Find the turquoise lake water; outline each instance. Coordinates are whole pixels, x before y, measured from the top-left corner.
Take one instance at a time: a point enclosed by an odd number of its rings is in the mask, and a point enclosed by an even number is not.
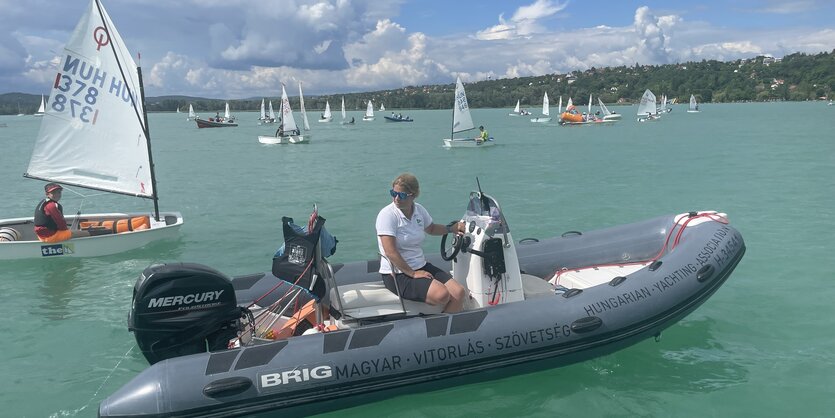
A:
[[[275,125],[257,126],[256,112],[238,114],[241,127],[199,130],[181,114],[150,114],[150,122],[161,210],[182,212],[185,218],[179,239],[112,256],[80,260],[0,261],[0,334],[5,342],[0,354],[0,404],[8,417],[94,417],[100,402],[147,366],[125,325],[133,286],[142,269],[155,262],[182,261],[204,263],[232,276],[269,270],[273,253],[282,241],[280,217],[306,218],[315,202],[339,243],[334,263],[376,257],[374,222],[378,210],[389,202],[390,181],[403,170],[415,173],[421,182],[420,201],[439,222],[461,217],[477,176],[483,189],[501,203],[515,238],[555,236],[569,230],[589,230],[692,210],[724,211],[746,240],[747,253],[727,283],[699,309],[663,333],[661,341],[648,340],[611,355],[566,367],[499,379],[477,376],[452,388],[398,396],[322,415],[335,417],[536,416],[635,417],[832,416],[835,405],[835,301],[835,210],[835,108],[821,103],[703,104],[701,113],[689,115],[681,104],[657,123],[637,123],[634,107],[612,107],[626,118],[613,126],[567,127],[533,124],[527,118],[507,116],[510,109],[473,109],[474,122],[485,125],[498,144],[488,149],[443,149],[441,138],[449,136],[450,111],[397,111],[414,117],[415,123],[385,123],[380,112],[374,122],[363,122],[355,111],[356,126],[317,123],[312,112],[312,144],[260,146],[256,136],[274,133]],[[0,218],[30,216],[42,195],[43,182],[23,178],[41,120],[33,117],[0,116],[0,186]],[[152,209],[151,201],[75,189],[64,192],[64,211],[106,212]],[[438,237],[428,238],[426,251],[438,252]]]

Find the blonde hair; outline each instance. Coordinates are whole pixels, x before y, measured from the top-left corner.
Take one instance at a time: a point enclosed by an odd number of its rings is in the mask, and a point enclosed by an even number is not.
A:
[[[416,197],[418,196],[420,191],[418,179],[411,173],[403,173],[396,177],[392,183],[392,187],[399,185],[407,191],[405,192],[412,194]]]

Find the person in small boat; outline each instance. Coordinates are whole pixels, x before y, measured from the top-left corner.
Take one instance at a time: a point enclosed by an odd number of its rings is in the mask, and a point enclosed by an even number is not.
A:
[[[401,296],[405,299],[443,306],[445,312],[461,312],[467,293],[466,289],[453,279],[449,272],[438,268],[426,261],[422,248],[426,234],[435,235],[443,235],[449,233],[463,234],[464,226],[460,221],[449,226],[433,223],[433,219],[426,209],[415,201],[420,193],[418,180],[413,174],[403,173],[393,180],[390,192],[393,201],[379,211],[376,220],[376,228],[379,251],[382,255],[379,272],[382,276],[386,287],[395,294],[399,288]]]
[[[62,206],[58,203],[61,198],[63,189],[61,185],[56,183],[47,183],[44,188],[46,197],[38,203],[34,215],[34,231],[40,241],[45,242],[59,242],[68,240],[72,238],[90,236],[90,232],[86,230],[79,230],[71,231],[68,226],[64,217]]]
[[[475,138],[477,143],[481,143],[487,141],[489,137],[489,133],[485,130],[483,126],[479,126],[480,133],[478,137]]]
[[[350,123],[353,124],[355,123],[355,119],[356,118],[352,117]]]
[[[280,124],[275,134],[276,137],[284,136],[284,128],[283,124],[284,123]]]

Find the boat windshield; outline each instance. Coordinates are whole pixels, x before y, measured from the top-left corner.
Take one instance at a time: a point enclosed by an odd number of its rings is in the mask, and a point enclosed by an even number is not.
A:
[[[483,193],[474,191],[470,193],[470,198],[464,219],[469,222],[473,222],[479,227],[487,231],[490,236],[496,233],[508,233],[510,231],[500,206],[496,200],[492,197]]]

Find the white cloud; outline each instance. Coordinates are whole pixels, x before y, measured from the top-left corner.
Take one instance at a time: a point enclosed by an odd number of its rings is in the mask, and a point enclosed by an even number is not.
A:
[[[505,21],[503,13],[499,17],[499,24],[477,32],[475,35],[476,39],[485,40],[511,39],[520,38],[527,38],[536,33],[544,32],[544,27],[540,24],[540,20],[552,16],[566,8],[568,3],[560,4],[551,0],[536,0],[533,4],[520,7],[514,14],[509,21]]]

